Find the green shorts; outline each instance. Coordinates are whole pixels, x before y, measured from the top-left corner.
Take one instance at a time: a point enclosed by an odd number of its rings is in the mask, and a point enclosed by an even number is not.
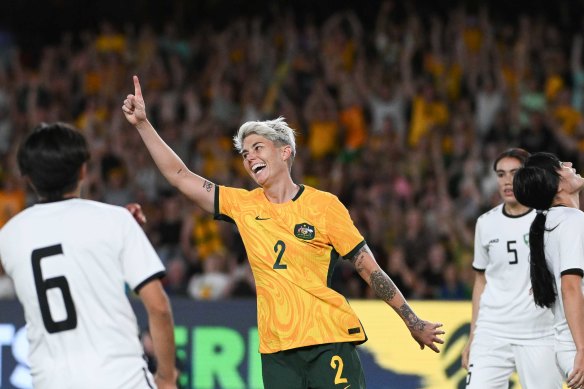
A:
[[[366,388],[365,379],[360,360],[355,345],[351,343],[332,343],[292,349],[270,354],[261,354],[264,389],[362,389]]]

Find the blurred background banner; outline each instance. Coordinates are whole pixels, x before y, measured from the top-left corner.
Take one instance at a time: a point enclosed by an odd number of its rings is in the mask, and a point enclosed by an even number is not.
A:
[[[465,388],[466,372],[461,366],[461,352],[467,340],[470,327],[471,304],[467,302],[416,301],[410,303],[414,310],[420,317],[443,323],[443,328],[446,332],[444,345],[440,347],[441,353],[437,354],[427,349],[422,351],[410,335],[408,330],[401,320],[385,303],[377,301],[352,301],[351,305],[361,319],[369,339],[360,349],[368,386],[372,388],[417,388],[432,389]]]
[[[439,355],[427,350],[421,351],[401,321],[385,303],[374,301],[352,301],[351,304],[361,319],[369,339],[359,350],[369,388],[376,389],[432,389],[463,388],[466,373],[460,364],[460,354],[468,335],[471,307],[469,302],[412,302],[412,306],[419,315],[441,321],[447,333]],[[181,389],[263,389],[256,322],[256,306],[254,300],[200,302],[184,299],[173,299],[177,353],[181,373],[180,380]],[[26,363],[28,348],[22,310],[16,301],[0,301],[0,344],[1,348],[0,371],[0,389],[16,388],[20,389],[31,388],[30,376]],[[143,333],[146,329],[145,313],[140,303],[134,305]]]

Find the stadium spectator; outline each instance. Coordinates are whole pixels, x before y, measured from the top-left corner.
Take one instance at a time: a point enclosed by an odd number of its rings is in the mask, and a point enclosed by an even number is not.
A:
[[[20,182],[17,178],[11,174],[3,180],[3,184],[0,189],[0,228],[4,226],[8,221],[11,218],[17,214],[25,208],[26,198],[26,193]]]
[[[202,273],[192,276],[188,283],[187,292],[190,297],[196,300],[214,300],[224,298],[228,295],[231,281],[230,276],[227,272],[227,259],[225,255],[215,254],[211,254],[205,258],[202,264]]]
[[[395,245],[389,253],[387,262],[386,271],[388,275],[406,298],[410,297],[415,286],[416,281],[413,273],[405,262],[405,254],[402,246]]]
[[[240,13],[234,18],[221,11],[199,23],[176,24],[163,20],[158,24],[136,18],[124,25],[120,19],[104,20],[93,29],[90,24],[52,38],[44,34],[20,36],[17,23],[13,32],[0,31],[0,87],[0,182],[10,180],[17,170],[7,162],[12,148],[35,123],[60,119],[75,123],[87,138],[96,161],[113,154],[122,160],[128,181],[124,186],[133,202],[139,199],[147,213],[157,209],[169,185],[159,174],[137,138],[123,127],[123,118],[116,109],[124,80],[139,71],[150,92],[149,116],[187,165],[217,183],[229,182],[245,188],[250,186],[229,140],[236,123],[283,115],[298,132],[300,148],[295,163],[295,179],[337,194],[350,210],[364,192],[373,206],[362,231],[373,248],[386,252],[404,240],[403,219],[411,207],[423,214],[420,239],[425,241],[416,260],[424,263],[414,274],[418,280],[431,245],[448,229],[457,249],[448,248],[457,269],[471,268],[473,223],[480,214],[493,207],[497,198],[488,187],[479,186],[490,169],[493,150],[501,150],[511,144],[557,152],[563,159],[572,158],[576,166],[584,165],[584,136],[581,126],[572,124],[584,111],[582,100],[582,32],[578,15],[582,5],[564,2],[553,8],[540,3],[521,15],[515,7],[453,5],[444,9],[435,4],[379,1],[350,12],[338,11],[346,2],[326,2],[327,8],[297,1],[286,10],[277,5],[251,17]],[[337,113],[349,103],[343,80],[358,96],[357,128],[367,135],[355,159],[341,159],[344,141]],[[301,114],[315,85],[324,85],[331,113],[326,126],[312,126],[313,122]],[[107,184],[95,165],[88,170],[85,198],[103,200]],[[422,90],[432,90],[435,105],[419,103],[419,97]],[[105,52],[95,46],[105,36]],[[189,7],[177,13],[190,18]],[[465,205],[463,215],[456,211],[459,204]],[[233,230],[226,237],[226,242],[238,234]],[[406,141],[419,138],[414,148]],[[143,17],[154,9],[149,7],[142,10]],[[222,83],[232,91],[214,88]],[[428,128],[429,119],[439,123]],[[438,158],[431,150],[438,145]],[[365,287],[358,296],[367,297]],[[436,166],[444,165],[444,175]],[[431,112],[419,111],[425,105]]]
[[[182,203],[182,199],[174,193],[169,193],[162,199],[160,219],[156,221],[152,227],[151,234],[153,243],[162,262],[165,264],[174,259],[182,258],[181,235],[183,226]]]

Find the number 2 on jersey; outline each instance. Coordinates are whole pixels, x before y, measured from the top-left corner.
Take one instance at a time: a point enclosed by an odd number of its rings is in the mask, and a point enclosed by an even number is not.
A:
[[[31,258],[32,260],[32,269],[42,318],[46,329],[50,334],[73,329],[77,327],[77,316],[75,307],[67,280],[64,276],[61,276],[43,279],[42,273],[41,262],[44,258],[56,255],[63,254],[62,246],[60,244],[33,250]],[[65,319],[57,322],[52,319],[48,300],[47,291],[54,288],[60,289],[67,315]]]
[[[285,264],[281,264],[281,260],[286,249],[286,245],[285,245],[284,241],[278,240],[274,247],[274,252],[277,253],[277,258],[273,266],[273,269],[279,270],[283,270],[287,269],[287,265]]]

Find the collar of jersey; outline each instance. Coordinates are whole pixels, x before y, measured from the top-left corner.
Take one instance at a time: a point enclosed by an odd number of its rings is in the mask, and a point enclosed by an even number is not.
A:
[[[515,215],[508,214],[505,210],[505,206],[503,204],[502,211],[503,215],[510,218],[519,218],[524,216],[528,214],[534,210],[531,208],[529,209],[525,212],[521,214]]]
[[[39,200],[38,202],[39,204],[43,204],[54,203],[64,201],[76,199],[80,198],[78,197],[66,197],[68,198],[63,198],[48,200]]]
[[[304,185],[300,184],[298,185],[299,189],[295,196],[291,199],[291,201],[295,201],[300,197],[303,192],[305,188]]]

